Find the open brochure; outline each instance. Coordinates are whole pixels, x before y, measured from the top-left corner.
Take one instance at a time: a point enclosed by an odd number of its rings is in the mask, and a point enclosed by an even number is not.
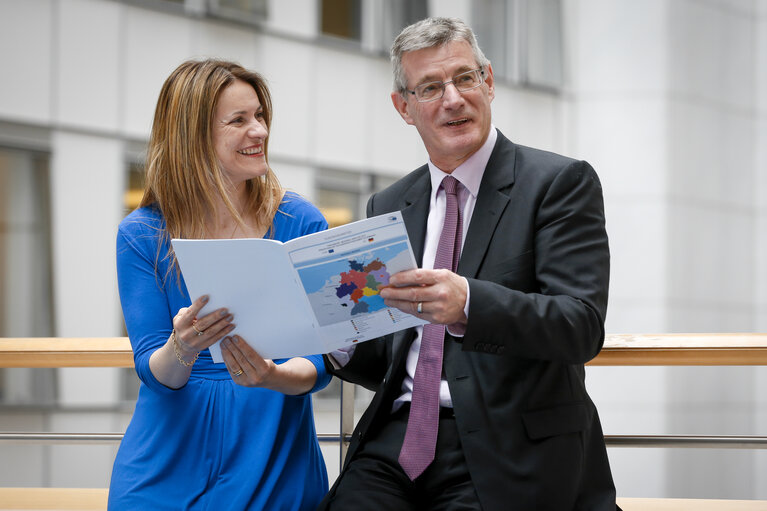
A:
[[[241,336],[264,358],[272,359],[325,353],[407,328],[424,324],[424,320],[385,305],[378,291],[388,284],[390,275],[417,266],[400,212],[396,212],[359,221],[284,242],[268,239],[185,240],[173,238],[172,243],[191,299],[207,294],[211,298],[199,315],[225,306],[234,315],[235,333]],[[209,348],[214,361],[223,362],[220,347],[217,343]]]

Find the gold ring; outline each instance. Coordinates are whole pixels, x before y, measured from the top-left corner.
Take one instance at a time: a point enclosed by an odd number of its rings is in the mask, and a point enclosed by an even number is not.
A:
[[[233,377],[236,377],[241,375],[242,373],[243,375],[243,370],[241,369],[240,368],[237,372],[233,373],[232,374]]]
[[[423,313],[423,302],[418,302],[417,307],[417,313],[419,314]]]
[[[192,323],[192,328],[196,333],[199,337],[200,336],[204,334],[204,330],[202,331],[198,330],[195,325],[196,324]]]

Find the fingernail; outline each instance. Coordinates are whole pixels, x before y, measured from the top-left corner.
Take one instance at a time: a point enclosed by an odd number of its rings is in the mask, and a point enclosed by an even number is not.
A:
[[[202,302],[205,303],[207,303],[209,299],[209,296],[208,295],[204,295],[202,298]]]
[[[227,315],[228,313],[229,312],[225,309],[222,309],[220,312],[220,316],[222,316],[222,317]]]
[[[227,347],[228,347],[230,343],[231,345],[231,341],[230,337],[224,337],[221,342],[222,342],[223,345]]]

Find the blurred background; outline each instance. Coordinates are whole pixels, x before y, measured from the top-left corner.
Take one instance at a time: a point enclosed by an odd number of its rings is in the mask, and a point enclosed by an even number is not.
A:
[[[143,158],[157,96],[166,76],[185,59],[210,56],[232,59],[267,76],[273,94],[275,115],[270,138],[270,162],[283,184],[314,201],[334,226],[363,217],[367,196],[427,161],[416,130],[404,123],[391,105],[388,49],[395,35],[406,25],[430,15],[459,16],[472,26],[495,71],[494,125],[513,141],[588,160],[602,177],[612,255],[611,297],[607,321],[608,333],[723,332],[767,332],[767,2],[760,0],[183,0],[0,0],[0,337],[105,337],[125,335],[116,285],[114,244],[117,223],[136,206],[141,193]],[[588,367],[587,382],[608,434],[767,434],[767,367]],[[87,369],[0,369],[0,431],[122,432],[130,418],[139,385],[132,369],[91,368]],[[619,497],[767,499],[767,450],[609,449]],[[107,487],[116,446],[0,445],[0,486]],[[314,399],[319,432],[338,433],[339,385],[336,381]],[[322,446],[332,481],[339,468],[338,446]],[[363,408],[370,394],[357,392],[358,410]]]

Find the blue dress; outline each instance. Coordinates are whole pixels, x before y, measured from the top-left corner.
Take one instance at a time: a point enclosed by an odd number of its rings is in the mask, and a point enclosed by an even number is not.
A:
[[[213,364],[208,350],[201,352],[187,384],[176,391],[164,386],[152,374],[149,367],[149,356],[167,341],[172,329],[172,318],[180,308],[189,306],[191,301],[182,278],[180,287],[174,270],[168,271],[168,244],[159,238],[165,223],[158,208],[144,207],[131,213],[120,223],[117,239],[117,263],[119,290],[126,325],[134,353],[135,367],[141,383],[135,410],[115,459],[109,493],[109,510],[314,510],[328,489],[327,473],[316,437],[310,393],[324,388],[330,379],[320,355],[305,357],[315,365],[318,375],[314,388],[305,395],[289,396],[272,390],[242,387],[233,382],[224,364]],[[318,210],[296,194],[287,193],[275,217],[272,228],[273,238],[283,241],[327,228],[327,223]]]

